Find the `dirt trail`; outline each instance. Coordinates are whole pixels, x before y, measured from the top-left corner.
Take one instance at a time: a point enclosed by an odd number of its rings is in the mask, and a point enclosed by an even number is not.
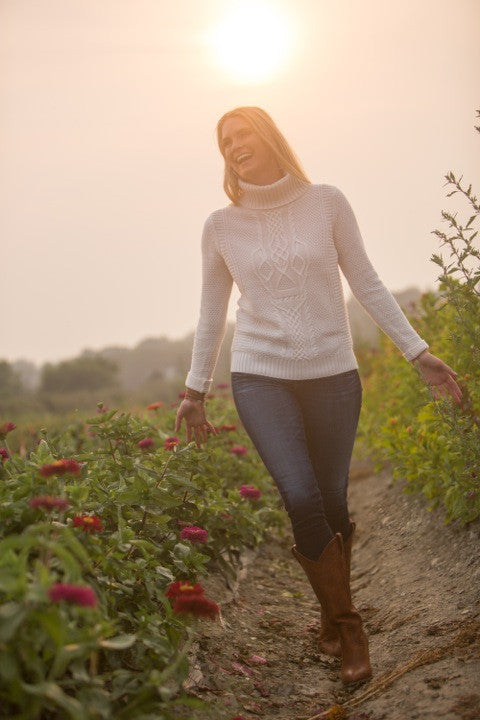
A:
[[[471,524],[467,529],[444,524],[441,512],[429,512],[423,499],[403,493],[400,483],[392,484],[388,472],[377,476],[359,466],[351,468],[350,506],[357,528],[352,558],[352,589],[356,606],[361,610],[369,637],[374,676],[370,682],[351,688],[343,688],[338,678],[338,661],[319,653],[315,644],[320,616],[318,604],[299,566],[290,555],[291,533],[268,540],[251,559],[234,594],[217,584],[209,589],[209,594],[217,593],[222,603],[222,624],[203,624],[194,669],[187,684],[192,693],[208,701],[208,710],[193,711],[195,720],[229,720],[237,716],[250,720],[305,720],[337,704],[344,706],[350,720],[480,720],[480,523]],[[255,663],[253,655],[266,659],[266,664]]]

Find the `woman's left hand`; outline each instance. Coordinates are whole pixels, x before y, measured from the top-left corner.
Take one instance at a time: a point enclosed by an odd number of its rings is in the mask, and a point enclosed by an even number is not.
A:
[[[424,350],[413,362],[421,376],[429,388],[430,388],[435,399],[439,399],[443,397],[451,396],[455,403],[461,404],[462,393],[460,388],[456,381],[457,373],[439,358]]]

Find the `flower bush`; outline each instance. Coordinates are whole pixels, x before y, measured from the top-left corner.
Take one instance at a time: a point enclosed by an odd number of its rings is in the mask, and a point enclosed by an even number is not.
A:
[[[256,546],[273,524],[284,528],[285,516],[273,486],[240,427],[229,398],[212,399],[209,413],[219,424],[233,428],[210,438],[201,450],[168,433],[174,425],[174,409],[144,410],[145,416],[109,410],[57,432],[37,431],[35,447],[22,455],[9,453],[0,467],[0,717],[44,718],[105,719],[125,720],[153,716],[161,720],[188,716],[201,701],[186,694],[181,685],[189,670],[187,657],[197,620],[217,621],[220,610],[216,597],[206,597],[200,579],[215,572],[232,579],[241,549]],[[259,494],[255,503],[245,502],[238,488],[253,484]],[[249,448],[241,463],[230,451],[233,446]],[[145,439],[151,439],[148,448],[142,446]]]
[[[392,464],[394,477],[405,479],[409,490],[422,492],[428,499],[431,507],[443,506],[447,519],[465,523],[480,517],[480,252],[476,227],[480,213],[480,206],[470,187],[466,186],[450,172],[445,180],[450,189],[449,196],[459,194],[467,208],[467,217],[462,223],[456,214],[443,211],[442,216],[448,227],[447,232],[438,230],[433,232],[448,251],[448,258],[434,253],[431,260],[441,268],[438,292],[425,293],[420,302],[420,315],[414,321],[417,331],[431,346],[432,352],[440,357],[458,373],[457,380],[463,392],[462,403],[457,407],[449,400],[434,401],[428,389],[389,341],[383,337],[380,351],[367,353],[360,358],[363,369],[365,396],[359,429],[360,447],[373,454],[378,466],[386,462]]]

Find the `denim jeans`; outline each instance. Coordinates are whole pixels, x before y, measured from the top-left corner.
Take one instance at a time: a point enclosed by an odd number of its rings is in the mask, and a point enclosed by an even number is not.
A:
[[[351,532],[347,501],[348,474],[361,405],[362,388],[358,370],[350,370],[333,376],[303,380],[287,380],[246,373],[232,372],[232,391],[239,417],[278,489],[290,519],[298,551],[310,559],[316,560],[336,532],[341,532],[346,539]]]

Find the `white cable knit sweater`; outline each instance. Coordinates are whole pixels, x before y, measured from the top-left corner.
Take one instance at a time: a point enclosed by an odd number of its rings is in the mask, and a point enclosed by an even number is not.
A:
[[[231,359],[231,370],[288,379],[305,379],[332,375],[359,367],[354,355],[339,269],[343,272],[355,296],[377,324],[394,342],[407,359],[411,360],[428,347],[408,322],[396,301],[380,280],[366,253],[354,214],[344,195],[334,186],[306,184],[289,174],[271,185],[263,186],[241,183],[243,192],[239,205],[230,205],[211,214],[205,223],[202,240],[203,280],[200,315],[195,337],[191,368],[186,380],[186,386],[201,392],[208,392],[226,326],[226,316],[233,280],[240,290]]]

